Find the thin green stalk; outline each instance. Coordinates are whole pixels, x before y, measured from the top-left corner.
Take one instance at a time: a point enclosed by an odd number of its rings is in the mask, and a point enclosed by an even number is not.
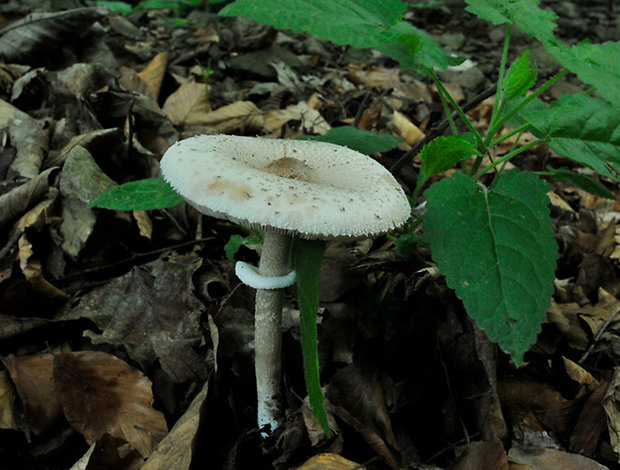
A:
[[[480,134],[475,128],[467,116],[445,88],[433,70],[427,67],[427,71],[434,81],[437,87],[439,92],[444,95],[454,109],[459,115],[463,120],[475,137],[477,141],[480,148],[484,150],[484,143]]]
[[[506,140],[514,135],[522,132],[528,128],[530,124],[525,124],[508,133],[501,136],[489,143],[488,146],[490,148]]]
[[[504,106],[503,93],[503,84],[505,77],[505,70],[507,62],[508,52],[512,26],[511,22],[507,27],[504,44],[500,65],[499,73],[497,83],[495,104],[492,112],[490,129],[500,113],[500,107],[502,111]],[[488,133],[485,139],[485,144],[487,144],[490,138],[492,138],[493,134]]]
[[[498,166],[506,162],[511,158],[531,148],[544,142],[544,140],[537,140],[529,143],[520,148],[508,153],[502,157],[496,160],[491,164],[484,168],[475,175],[474,180],[476,180],[489,171]]]

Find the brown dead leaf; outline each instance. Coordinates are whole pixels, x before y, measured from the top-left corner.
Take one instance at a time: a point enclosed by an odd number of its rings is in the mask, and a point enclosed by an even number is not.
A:
[[[2,369],[0,372],[0,429],[10,429],[17,430],[18,428],[16,421],[15,405],[16,393],[7,371]]]
[[[128,273],[84,295],[76,305],[69,306],[60,314],[59,319],[89,318],[102,330],[102,334],[91,332],[84,333],[97,343],[106,343],[125,346],[130,356],[148,369],[157,359],[165,371],[175,382],[183,382],[190,379],[204,379],[206,375],[205,363],[198,355],[196,348],[203,341],[199,320],[202,305],[193,292],[192,277],[202,260],[196,255],[177,256],[172,254],[167,258],[161,259],[133,269]]]
[[[365,467],[335,454],[325,453],[314,456],[305,462],[305,463],[298,467],[295,470],[365,470]]]
[[[522,449],[513,445],[508,454],[508,459],[512,467],[513,464],[526,465],[533,470],[608,470],[606,467],[584,456],[553,449]]]
[[[578,420],[571,433],[569,445],[569,450],[589,457],[593,456],[599,446],[601,438],[607,427],[607,422],[605,414],[605,410],[602,405],[603,399],[608,388],[608,382],[603,382],[596,387],[584,404]]]
[[[60,420],[62,416],[62,407],[55,392],[53,376],[53,358],[51,354],[38,354],[40,355],[18,357],[11,355],[3,358],[2,360],[10,375],[24,408],[24,418],[31,431],[38,435]]]
[[[566,399],[550,384],[539,382],[523,377],[506,378],[499,384],[498,393],[513,429],[519,429],[526,434],[531,430],[538,432],[543,431],[558,437],[568,436],[572,428],[576,413],[579,409],[580,401]]]
[[[552,305],[547,312],[549,321],[555,325],[566,339],[571,347],[581,350],[585,350],[591,342],[591,335],[596,335],[603,326],[607,325],[606,331],[617,333],[620,329],[620,319],[617,314],[620,310],[620,301],[603,289],[599,289],[599,302],[594,305],[587,305],[581,306],[576,303],[556,303],[552,301]],[[588,325],[590,332],[584,331],[582,321]]]
[[[204,124],[200,121],[205,118],[209,106],[206,92],[205,83],[197,83],[192,80],[185,83],[181,84],[179,88],[166,99],[162,108],[163,111],[174,125],[180,125],[185,124],[187,125]]]
[[[413,145],[423,139],[425,135],[423,131],[421,130],[405,116],[401,113],[397,111],[394,111],[392,122],[393,130],[409,144]]]
[[[167,66],[168,52],[161,52],[156,55],[142,71],[138,73],[138,75],[150,89],[154,98],[154,101],[157,101]]]
[[[160,443],[155,451],[149,458],[141,470],[154,470],[165,469],[186,470],[190,469],[193,455],[196,449],[196,442],[199,430],[201,418],[205,401],[207,397],[209,388],[209,381],[207,381],[193,400],[188,409],[176,423],[171,431]]]
[[[152,236],[153,229],[153,225],[150,217],[147,211],[143,210],[133,210],[132,214],[137,223],[139,230],[140,235],[150,240]]]
[[[53,362],[55,391],[68,422],[91,444],[107,434],[124,440],[145,458],[149,457],[157,445],[167,433],[166,421],[162,413],[152,408],[153,398],[150,381],[141,373],[113,355],[101,352],[86,351],[55,355]]]
[[[449,468],[449,470],[486,470],[490,469],[497,470],[508,470],[509,466],[507,456],[502,443],[500,439],[496,438],[491,441],[485,441],[473,442],[461,448],[462,452],[453,464]]]
[[[324,135],[331,127],[317,110],[312,108],[305,102],[300,102],[294,105],[291,105],[284,109],[268,111],[265,115],[263,127],[265,131],[270,133],[278,130],[288,122],[293,120],[301,122],[301,127],[306,134]]]
[[[616,367],[611,378],[602,403],[607,415],[607,421],[611,444],[617,455],[620,455],[620,367]]]

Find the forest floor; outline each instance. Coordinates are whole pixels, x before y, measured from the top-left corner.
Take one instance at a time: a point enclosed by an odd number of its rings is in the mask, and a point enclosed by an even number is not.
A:
[[[375,157],[392,172],[409,195],[414,188],[420,161],[400,158],[445,119],[433,84],[374,51],[353,49],[263,26],[242,18],[221,18],[208,9],[140,10],[124,15],[75,1],[7,1],[0,5],[0,210],[0,468],[8,470],[79,469],[390,469],[619,469],[620,439],[620,281],[620,203],[593,196],[565,183],[552,185],[550,208],[560,252],[553,299],[542,331],[519,369],[476,328],[422,246],[416,263],[396,255],[391,238],[329,243],[322,269],[318,333],[321,374],[334,436],[326,437],[306,405],[296,302],[287,294],[283,334],[286,417],[281,427],[265,442],[257,429],[253,358],[253,290],[240,284],[224,248],[233,236],[249,237],[234,256],[255,264],[259,256],[251,234],[232,223],[204,217],[184,204],[165,210],[121,212],[88,207],[90,201],[117,184],[160,175],[158,162],[169,145],[188,136],[220,133],[288,138],[322,134],[343,124],[404,139],[398,147]],[[451,0],[410,7],[406,19],[428,32],[447,50],[473,61],[468,70],[441,72],[440,77],[462,106],[474,102],[468,116],[481,128],[489,121],[505,31],[464,11],[464,2]],[[541,2],[559,15],[557,35],[570,45],[589,37],[594,43],[620,39],[620,3],[613,1],[556,1]],[[515,30],[509,60],[530,49],[541,79],[552,77],[560,68],[541,46]],[[538,171],[558,155],[540,147],[514,161],[517,166]],[[569,74],[548,91],[549,99],[582,90],[580,82]],[[19,24],[35,7],[42,15],[36,21]],[[617,196],[620,189],[604,181]]]

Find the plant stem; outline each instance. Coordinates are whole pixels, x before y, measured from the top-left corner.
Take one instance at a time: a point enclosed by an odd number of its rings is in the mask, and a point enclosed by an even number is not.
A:
[[[489,171],[494,168],[506,162],[511,158],[523,152],[544,142],[544,140],[535,140],[515,150],[508,153],[502,157],[496,160],[491,164],[479,171],[472,179],[476,180]]]
[[[255,314],[255,364],[258,407],[258,425],[260,429],[269,424],[272,432],[278,426],[278,419],[280,415],[281,360],[282,335],[281,331],[283,296],[283,289],[265,290],[260,289],[256,291]],[[290,236],[271,230],[266,230],[263,243],[261,258],[259,264],[259,274],[270,277],[281,276],[287,273],[289,257]]]

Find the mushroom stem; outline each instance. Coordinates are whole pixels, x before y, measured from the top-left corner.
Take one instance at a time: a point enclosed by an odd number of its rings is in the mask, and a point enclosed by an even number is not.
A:
[[[277,427],[280,414],[281,356],[282,336],[281,332],[283,297],[283,289],[264,290],[259,288],[256,293],[255,312],[255,365],[258,405],[258,423],[259,429],[269,424],[272,432]],[[265,230],[261,257],[259,264],[259,274],[270,277],[281,276],[288,272],[289,250],[291,240],[290,236],[271,230]]]

